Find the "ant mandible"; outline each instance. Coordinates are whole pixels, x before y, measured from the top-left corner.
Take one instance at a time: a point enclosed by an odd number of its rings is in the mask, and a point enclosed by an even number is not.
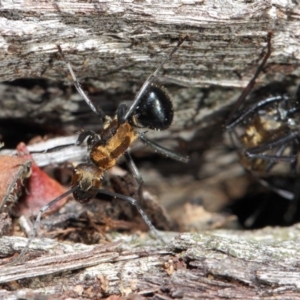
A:
[[[171,59],[173,55],[188,36],[184,36],[178,43],[152,74],[146,80],[136,95],[134,101],[128,109],[125,104],[120,104],[117,110],[116,115],[113,119],[109,118],[105,114],[100,108],[96,108],[92,102],[83,90],[74,73],[70,63],[66,59],[60,46],[57,45],[58,51],[65,62],[72,77],[74,85],[79,93],[84,99],[91,109],[102,121],[104,125],[102,130],[99,135],[92,131],[82,131],[79,135],[75,145],[81,145],[86,139],[89,153],[89,162],[85,163],[81,163],[74,168],[73,172],[71,188],[66,192],[41,208],[37,216],[32,232],[25,247],[20,254],[15,263],[23,257],[36,234],[43,213],[62,199],[73,193],[74,199],[80,203],[86,203],[95,198],[101,198],[102,195],[127,201],[136,207],[142,217],[156,237],[164,242],[160,235],[137,201],[131,197],[101,189],[104,172],[115,166],[119,157],[124,156],[130,170],[139,185],[139,196],[141,200],[143,199],[142,190],[143,184],[143,180],[129,152],[129,148],[136,139],[140,139],[145,145],[149,146],[157,152],[178,161],[187,163],[190,158],[175,153],[147,139],[144,133],[137,132],[133,128],[146,128],[156,130],[164,130],[170,127],[173,120],[173,107],[171,99],[165,88],[154,83],[158,73],[166,62]],[[60,148],[70,146],[70,144],[60,146],[55,148]],[[53,151],[54,149],[47,149]]]
[[[230,135],[231,141],[235,144],[234,140],[238,140],[240,147],[241,162],[245,169],[252,173],[257,172],[260,174],[269,173],[278,162],[287,162],[291,164],[291,170],[296,171],[298,145],[300,136],[299,121],[299,116],[300,104],[299,99],[294,99],[287,95],[282,95],[272,96],[264,99],[243,109],[240,108],[253,88],[257,78],[262,71],[271,54],[271,39],[272,33],[268,33],[267,42],[267,52],[252,78],[237,100],[232,111],[226,121],[225,126]],[[295,197],[291,192],[273,187],[263,180],[259,179],[262,184],[287,199],[291,201]],[[244,133],[239,136],[237,128],[242,125],[244,126]],[[290,151],[290,153],[285,152]]]

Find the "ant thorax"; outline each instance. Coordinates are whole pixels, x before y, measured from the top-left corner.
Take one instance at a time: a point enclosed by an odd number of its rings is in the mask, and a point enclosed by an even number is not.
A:
[[[117,159],[125,153],[133,142],[137,139],[137,135],[133,129],[133,127],[127,122],[120,124],[118,122],[115,118],[100,134],[101,139],[94,144],[90,152],[90,158],[95,165],[99,168],[103,170],[107,170],[113,167],[117,163]]]

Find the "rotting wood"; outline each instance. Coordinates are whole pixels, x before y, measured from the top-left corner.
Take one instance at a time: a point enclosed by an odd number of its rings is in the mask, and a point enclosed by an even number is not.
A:
[[[73,297],[77,298],[92,299],[96,294],[100,298],[109,295],[120,294],[127,296],[133,293],[139,293],[147,299],[153,299],[154,294],[159,299],[258,299],[262,296],[266,299],[297,299],[300,290],[299,269],[300,250],[298,246],[299,242],[299,225],[288,228],[268,228],[253,232],[239,232],[226,230],[198,233],[188,233],[177,235],[173,238],[166,233],[165,238],[169,239],[166,246],[158,245],[156,241],[123,236],[119,236],[123,242],[115,242],[111,244],[90,246],[78,244],[71,245],[54,242],[48,239],[37,239],[30,247],[31,251],[38,251],[40,257],[30,260],[19,266],[6,266],[1,268],[0,283],[11,284],[12,280],[17,280],[17,291],[0,291],[0,297],[10,299],[31,289],[31,293],[40,293],[63,299],[72,291]],[[0,252],[2,257],[14,250],[20,250],[25,244],[25,239],[14,237],[1,237],[0,242]],[[62,286],[68,286],[68,291],[63,291]]]

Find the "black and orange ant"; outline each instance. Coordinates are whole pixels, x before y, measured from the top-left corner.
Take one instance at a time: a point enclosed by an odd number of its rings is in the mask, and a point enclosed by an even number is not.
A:
[[[271,174],[275,166],[280,162],[286,162],[290,164],[291,168],[291,172],[297,173],[297,152],[299,151],[300,131],[299,127],[300,123],[299,115],[300,107],[300,99],[292,97],[286,94],[280,94],[275,96],[271,96],[257,102],[243,109],[240,108],[253,88],[257,78],[264,68],[271,54],[271,33],[269,33],[267,40],[267,51],[262,60],[253,77],[241,94],[227,120],[225,126],[230,135],[231,139],[235,145],[237,140],[242,165],[253,175],[257,174],[259,181],[270,189],[289,200],[294,200],[294,194],[284,189],[274,187],[262,178]],[[242,126],[242,135],[240,132]]]
[[[138,201],[128,196],[101,189],[104,173],[117,164],[118,157],[124,156],[130,170],[139,185],[139,196],[142,201],[143,197],[143,180],[129,152],[129,148],[136,139],[140,139],[144,144],[150,147],[155,151],[180,162],[188,162],[188,157],[177,154],[147,139],[144,133],[137,132],[134,128],[146,128],[156,130],[165,130],[171,125],[174,113],[171,99],[165,88],[154,83],[156,77],[166,61],[170,60],[174,53],[187,38],[185,35],[178,43],[153,73],[149,76],[136,95],[134,100],[129,109],[125,104],[120,104],[113,119],[107,116],[100,108],[96,108],[92,102],[81,87],[70,64],[66,59],[60,46],[57,46],[60,55],[65,62],[72,77],[74,85],[79,93],[84,99],[91,109],[101,120],[103,124],[103,128],[99,134],[92,131],[82,131],[79,135],[75,145],[80,145],[87,140],[89,158],[87,163],[81,163],[74,168],[73,172],[71,188],[65,193],[50,202],[41,208],[38,214],[31,234],[25,247],[22,251],[17,260],[19,260],[26,253],[30,243],[35,236],[43,213],[62,199],[73,193],[75,200],[81,203],[86,203],[95,198],[101,198],[101,196],[107,196],[112,199],[116,198],[127,201],[136,207],[142,217],[156,237],[162,241],[163,240],[154,226],[144,212]],[[70,146],[70,144],[57,147],[55,148],[60,148]],[[50,149],[51,152],[56,149]]]

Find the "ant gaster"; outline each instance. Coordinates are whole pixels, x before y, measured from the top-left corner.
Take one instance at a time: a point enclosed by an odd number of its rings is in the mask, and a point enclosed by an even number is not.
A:
[[[43,213],[60,200],[73,192],[74,199],[81,203],[86,203],[93,198],[99,198],[104,195],[112,198],[118,198],[129,202],[136,207],[146,223],[159,240],[163,240],[137,201],[131,197],[115,193],[100,189],[105,171],[115,166],[119,157],[124,156],[129,168],[139,185],[139,196],[141,200],[143,199],[142,190],[143,180],[129,153],[129,148],[136,139],[140,139],[145,144],[161,154],[181,162],[188,162],[188,157],[182,156],[171,151],[147,139],[144,133],[137,132],[134,128],[145,128],[157,130],[164,130],[170,127],[173,120],[173,106],[170,97],[165,88],[154,83],[155,78],[166,61],[170,60],[174,53],[187,38],[185,35],[178,43],[158,67],[147,79],[135,97],[133,102],[129,108],[124,104],[120,104],[117,110],[116,116],[112,119],[106,116],[100,108],[96,108],[82,89],[74,73],[70,63],[66,59],[60,46],[57,45],[58,51],[65,62],[72,77],[75,87],[94,113],[101,119],[104,125],[102,130],[99,135],[92,131],[81,131],[75,145],[80,145],[87,139],[89,155],[89,162],[77,165],[73,170],[72,183],[71,189],[41,208],[33,228],[32,234],[29,238],[27,244],[18,257],[17,262],[26,253],[30,243],[35,236]],[[60,148],[70,146],[70,144],[60,146],[54,148]]]
[[[271,54],[271,33],[268,33],[267,42],[267,52],[264,56],[262,61],[257,69],[255,74],[241,94],[236,103],[225,124],[226,128],[230,135],[232,141],[238,140],[240,145],[241,162],[245,169],[251,172],[259,172],[260,176],[270,172],[278,162],[287,162],[291,164],[291,169],[295,171],[297,160],[296,154],[299,148],[298,144],[300,136],[299,122],[297,114],[300,108],[299,100],[286,95],[271,96],[249,106],[244,109],[239,109],[254,86],[257,78],[264,68],[267,61]],[[294,199],[294,195],[288,191],[271,186],[266,181],[259,179],[261,183],[285,198],[290,200]],[[244,134],[238,135],[238,126],[244,126]]]

